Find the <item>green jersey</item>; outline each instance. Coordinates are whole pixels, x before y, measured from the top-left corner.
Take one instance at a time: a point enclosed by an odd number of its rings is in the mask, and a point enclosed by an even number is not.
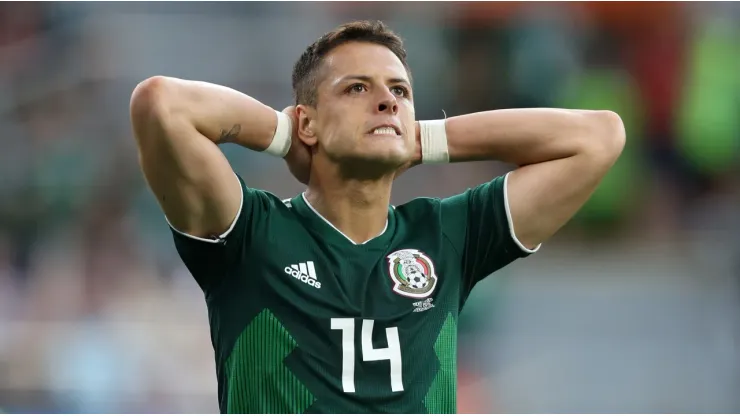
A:
[[[516,259],[529,254],[516,239],[509,225],[504,176],[447,199],[419,198],[388,210],[387,226],[380,236],[361,244],[355,244],[314,210],[302,195],[284,201],[267,192],[248,188],[240,178],[243,195],[241,209],[232,227],[225,234],[213,240],[194,238],[173,230],[174,241],[181,258],[205,293],[217,370],[220,412],[241,413],[456,413],[456,320],[472,288],[482,279]]]

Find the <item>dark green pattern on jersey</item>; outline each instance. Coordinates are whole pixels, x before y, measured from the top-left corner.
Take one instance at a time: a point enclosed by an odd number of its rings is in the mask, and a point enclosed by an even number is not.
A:
[[[457,318],[471,290],[482,279],[525,254],[511,237],[505,206],[505,179],[501,177],[463,193],[446,199],[420,198],[389,209],[386,231],[364,244],[353,244],[314,211],[301,195],[284,202],[268,192],[250,189],[240,180],[244,197],[241,211],[229,235],[214,242],[193,239],[173,231],[177,251],[205,294],[217,370],[220,412],[250,413],[456,413],[456,384]]]
[[[440,367],[430,389],[425,398],[424,402],[429,413],[434,414],[453,414],[457,412],[456,400],[457,350],[457,327],[456,320],[450,312],[445,321],[437,339],[434,345],[434,350],[439,361]]]
[[[253,320],[238,339],[226,366],[228,374],[228,413],[302,413],[316,400],[309,391],[284,364],[284,360],[296,347],[296,342],[273,314],[265,309]]]

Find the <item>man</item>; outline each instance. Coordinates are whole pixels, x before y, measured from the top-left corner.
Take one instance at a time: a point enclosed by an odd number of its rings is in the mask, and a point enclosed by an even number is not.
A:
[[[386,413],[452,413],[456,411],[456,321],[474,284],[516,259],[533,252],[580,208],[620,153],[625,139],[620,118],[612,112],[535,109],[491,111],[428,122],[416,122],[410,74],[401,40],[380,22],[353,22],[333,30],[308,47],[294,67],[293,82],[297,105],[278,112],[239,92],[211,84],[155,76],[139,84],[132,95],[131,114],[143,171],[169,222],[179,254],[205,294],[215,352],[221,412],[250,413]],[[402,171],[421,162],[437,163],[498,159],[521,166],[509,174],[445,200],[420,198],[398,207],[389,206],[392,181]],[[309,187],[306,192],[284,202],[270,193],[250,188],[248,180],[235,175],[217,145],[229,141],[250,149],[284,157],[292,173]]]

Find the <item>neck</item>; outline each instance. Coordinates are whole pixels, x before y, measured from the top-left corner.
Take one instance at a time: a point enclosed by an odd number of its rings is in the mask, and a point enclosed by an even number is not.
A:
[[[322,169],[313,169],[308,188],[305,194],[306,199],[317,212],[355,243],[360,244],[379,236],[385,228],[387,223],[391,189],[393,177],[388,176],[372,179],[347,178],[341,175],[339,169]]]

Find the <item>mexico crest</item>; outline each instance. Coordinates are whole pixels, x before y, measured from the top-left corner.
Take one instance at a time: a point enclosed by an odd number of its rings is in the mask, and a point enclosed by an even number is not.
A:
[[[415,298],[426,298],[434,291],[437,281],[437,277],[434,270],[434,266],[429,257],[420,251],[415,249],[402,249],[394,252],[387,256],[389,264],[389,274],[394,283],[393,291],[400,295]]]

